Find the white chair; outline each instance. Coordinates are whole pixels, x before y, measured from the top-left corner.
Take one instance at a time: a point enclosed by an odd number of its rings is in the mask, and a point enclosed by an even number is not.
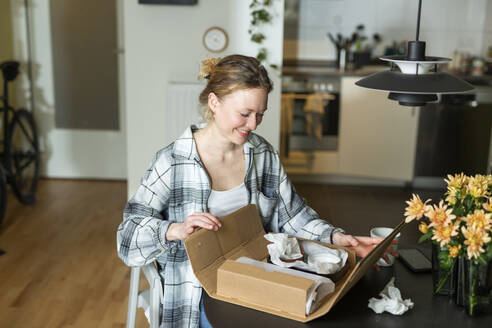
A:
[[[160,305],[163,298],[163,290],[160,276],[154,263],[150,263],[141,267],[131,267],[130,290],[128,304],[127,322],[126,325],[127,328],[134,328],[135,326],[136,312],[137,308],[143,308],[150,324],[150,328],[158,328],[160,324]],[[144,274],[150,285],[150,289],[139,291],[140,272],[142,268]]]

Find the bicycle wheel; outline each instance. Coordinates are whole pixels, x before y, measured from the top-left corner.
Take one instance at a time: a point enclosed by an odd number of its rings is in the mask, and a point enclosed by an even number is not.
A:
[[[15,114],[9,128],[10,132],[8,141],[9,145],[9,152],[6,156],[6,162],[8,166],[8,170],[13,191],[21,203],[29,205],[35,203],[35,194],[39,177],[39,145],[37,132],[32,114],[24,109],[19,109]]]
[[[1,225],[5,214],[7,199],[7,189],[6,180],[3,167],[0,166],[0,227]]]

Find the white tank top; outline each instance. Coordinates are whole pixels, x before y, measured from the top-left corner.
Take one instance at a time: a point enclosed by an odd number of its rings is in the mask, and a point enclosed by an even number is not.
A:
[[[223,191],[218,191],[212,190],[208,200],[208,207],[211,214],[220,218],[229,214],[248,204],[248,191],[243,182],[242,184],[231,189]]]

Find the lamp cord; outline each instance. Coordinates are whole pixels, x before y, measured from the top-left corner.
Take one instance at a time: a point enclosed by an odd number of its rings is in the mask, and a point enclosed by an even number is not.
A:
[[[416,41],[419,41],[419,34],[420,26],[421,10],[422,0],[419,0],[418,12],[417,23],[416,37]]]

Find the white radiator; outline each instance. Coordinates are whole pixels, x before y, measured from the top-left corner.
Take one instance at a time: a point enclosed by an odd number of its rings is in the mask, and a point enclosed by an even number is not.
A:
[[[192,82],[169,82],[166,94],[166,103],[165,116],[166,120],[165,125],[168,130],[166,134],[174,139],[178,138],[190,124],[196,124],[202,122],[202,110],[199,104],[198,98],[200,93],[205,86],[205,84]]]

